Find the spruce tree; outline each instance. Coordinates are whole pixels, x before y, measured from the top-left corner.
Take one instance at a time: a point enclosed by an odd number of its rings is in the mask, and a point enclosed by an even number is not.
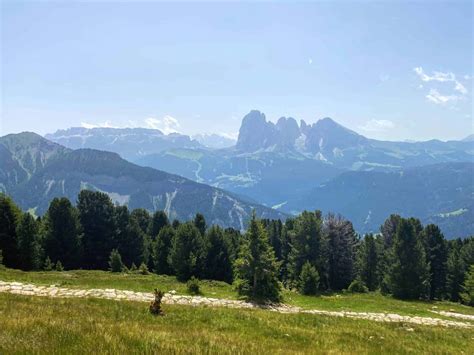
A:
[[[46,271],[52,271],[54,267],[54,265],[49,257],[50,256],[46,257],[45,261],[43,265],[43,270]]]
[[[0,192],[0,248],[3,252],[3,261],[5,266],[11,268],[17,268],[21,267],[19,258],[18,241],[16,230],[18,220],[21,214],[20,210],[14,203],[11,198]]]
[[[322,221],[320,211],[312,212],[305,211],[295,219],[294,218],[293,229],[289,234],[290,238],[291,248],[289,253],[287,269],[289,274],[289,278],[296,287],[300,280],[300,274],[303,266],[307,261],[313,266],[320,269],[322,268],[321,261],[321,257]]]
[[[199,213],[198,212],[195,216],[193,223],[198,230],[202,236],[204,236],[207,228],[205,219],[203,215]]]
[[[155,212],[154,212],[149,223],[148,230],[148,235],[150,235],[153,240],[156,238],[162,228],[168,225],[169,225],[169,221],[168,217],[164,211],[160,210],[159,210]]]
[[[357,242],[356,236],[351,222],[346,220],[340,216],[335,216],[329,213],[324,222],[324,233],[326,248],[325,254],[327,258],[328,280],[330,289],[335,290],[341,290],[348,287],[353,279],[355,272],[355,246]]]
[[[76,208],[71,203],[67,198],[54,198],[50,204],[47,212],[43,220],[44,245],[45,253],[54,263],[61,259],[65,268],[70,269],[78,268],[81,264],[82,249],[81,240],[81,229],[78,212]]]
[[[430,299],[442,299],[446,294],[446,286],[447,264],[448,252],[446,242],[443,235],[438,227],[434,223],[426,226],[423,232],[423,236],[425,247],[427,260],[430,270]]]
[[[376,241],[375,237],[371,234],[367,234],[363,239],[358,250],[357,264],[358,270],[358,274],[361,281],[367,286],[368,290],[373,291],[377,289],[379,284],[378,267],[379,258]]]
[[[203,278],[225,281],[231,284],[233,270],[227,243],[225,240],[223,230],[218,226],[213,226],[207,230],[205,236],[204,267]]]
[[[40,269],[42,262],[42,257],[41,242],[39,234],[39,227],[34,217],[29,213],[23,213],[18,223],[16,232],[18,237],[19,250],[19,254],[21,265],[20,265],[23,270],[36,270]]]
[[[464,285],[463,283],[462,290],[463,291],[460,295],[461,298],[463,302],[464,303],[471,306],[474,306],[474,264],[471,264],[465,278]]]
[[[464,279],[464,275],[465,265],[460,255],[461,243],[463,243],[459,240],[455,240],[450,243],[451,244],[449,249],[447,263],[447,294],[450,300],[455,302],[459,301],[460,297],[459,295],[462,290],[462,284]]]
[[[135,209],[131,212],[130,217],[135,220],[138,224],[141,230],[144,234],[148,234],[148,228],[151,220],[151,216],[149,212],[145,209],[141,208],[137,208],[139,209]]]
[[[429,284],[429,270],[422,242],[416,233],[416,226],[409,220],[402,218],[398,224],[390,255],[390,263],[388,271],[386,275],[386,282],[390,291],[394,297],[402,299],[413,299],[426,298],[429,294],[430,285]]]
[[[115,223],[117,228],[115,236],[115,246],[119,252],[125,265],[131,265],[132,263],[139,264],[143,261],[144,253],[144,235],[137,221],[131,217],[127,207],[125,206],[117,206],[115,209]]]
[[[302,268],[302,270],[300,274],[300,278],[298,288],[301,293],[305,295],[313,295],[318,292],[319,284],[319,278],[320,280],[319,274],[315,267],[308,261],[306,261]]]
[[[193,223],[187,222],[179,226],[172,241],[172,245],[169,256],[169,262],[173,268],[175,275],[179,281],[186,281],[192,276],[199,277],[202,270],[203,255],[203,241],[202,236]]]
[[[164,274],[169,275],[173,274],[172,268],[168,260],[168,256],[169,256],[173,239],[175,234],[175,231],[169,224],[161,229],[156,239],[152,244],[152,253],[154,269],[154,272],[158,274]]]
[[[124,268],[124,264],[123,264],[121,256],[117,249],[113,249],[110,254],[108,263],[109,265],[109,270],[112,272],[122,272]]]
[[[106,270],[108,267],[108,258],[112,249],[114,248],[114,240],[116,229],[114,214],[114,206],[110,198],[107,194],[96,191],[83,190],[79,193],[78,202],[78,207],[81,224],[83,228],[84,267],[88,269],[97,269]]]
[[[268,300],[273,301],[279,301],[281,298],[281,288],[278,279],[278,270],[279,266],[269,242],[268,237],[264,228],[260,221],[256,219],[254,211],[242,245],[238,258],[234,264],[234,278],[239,294],[244,295],[252,299],[264,301]]]

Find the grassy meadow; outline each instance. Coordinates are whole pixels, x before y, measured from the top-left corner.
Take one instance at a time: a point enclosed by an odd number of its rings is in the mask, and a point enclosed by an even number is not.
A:
[[[186,283],[178,282],[175,277],[155,274],[143,275],[132,273],[114,273],[103,271],[80,270],[59,272],[54,271],[42,272],[28,272],[10,269],[2,269],[0,273],[0,280],[47,285],[54,284],[63,287],[83,289],[98,288],[111,288],[147,292],[151,292],[155,287],[164,291],[176,290],[178,294],[188,295]],[[423,316],[431,317],[436,316],[429,310],[450,311],[474,315],[474,308],[453,302],[405,301],[399,300],[374,292],[363,294],[338,293],[315,296],[305,296],[285,289],[283,302],[287,304],[301,307],[307,309],[316,309],[334,311],[346,310],[364,312],[374,312],[397,313],[402,315]],[[232,286],[224,282],[203,280],[200,284],[201,295],[208,297],[234,299],[240,298]]]
[[[251,353],[255,354],[294,353],[330,353],[335,354],[370,353],[376,354],[385,353],[401,354],[410,353],[442,354],[447,353],[474,354],[474,334],[471,330],[386,323],[300,314],[281,314],[260,310],[251,310],[177,306],[164,305],[165,316],[156,317],[149,314],[145,303],[122,302],[94,299],[60,299],[0,294],[0,354],[29,353],[168,353]]]

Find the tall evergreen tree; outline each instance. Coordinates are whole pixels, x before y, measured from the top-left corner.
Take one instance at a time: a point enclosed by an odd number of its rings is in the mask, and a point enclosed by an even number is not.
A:
[[[353,279],[355,272],[355,246],[357,241],[355,232],[351,222],[339,216],[335,216],[330,213],[324,221],[324,236],[326,240],[326,251],[329,287],[333,290],[341,290],[348,287]]]
[[[16,232],[17,222],[21,215],[21,211],[15,204],[11,198],[0,192],[0,249],[3,253],[3,262],[6,267],[15,268],[19,268],[20,266],[18,244],[18,240]]]
[[[23,213],[18,223],[16,231],[18,238],[20,263],[23,270],[39,270],[42,265],[42,256],[41,243],[38,224],[33,216],[29,213]]]
[[[317,269],[322,270],[321,259],[322,220],[320,211],[313,212],[303,211],[298,217],[294,219],[293,229],[290,234],[291,249],[289,255],[288,271],[290,279],[294,284],[296,287],[300,281],[300,275],[303,265],[308,262]]]
[[[148,228],[148,235],[150,235],[152,239],[155,239],[159,233],[162,228],[168,225],[169,225],[169,221],[168,217],[164,211],[160,210],[158,210],[152,215]]]
[[[376,240],[373,234],[367,234],[363,239],[358,250],[357,264],[358,268],[358,273],[360,280],[364,282],[367,287],[371,292],[377,289],[379,284],[378,267],[379,257],[377,247]]]
[[[205,236],[205,248],[204,271],[203,276],[209,279],[227,281],[225,282],[231,283],[233,274],[232,265],[227,243],[226,243],[223,231],[219,226],[212,226],[207,232]]]
[[[138,224],[141,230],[144,234],[147,234],[149,225],[150,225],[151,217],[150,213],[145,209],[141,208],[139,208],[133,210],[130,215]]]
[[[108,269],[108,262],[109,256],[114,246],[114,240],[116,229],[114,214],[114,206],[109,196],[104,193],[95,191],[83,190],[79,193],[78,202],[78,207],[81,224],[83,228],[84,263],[84,267],[90,269],[99,269],[104,270]]]
[[[204,236],[206,231],[207,227],[205,219],[203,215],[199,213],[198,212],[195,216],[194,221],[195,222],[193,222],[195,226],[199,231],[202,236]]]
[[[54,264],[60,260],[66,269],[72,269],[81,266],[81,228],[77,209],[71,203],[67,198],[54,198],[51,202],[43,220],[43,227],[45,255],[49,257]]]
[[[117,231],[115,237],[115,245],[119,252],[125,265],[130,266],[133,264],[139,265],[143,261],[144,253],[144,235],[137,221],[133,218],[131,218],[128,208],[125,206],[117,206],[115,209],[115,215]]]
[[[392,294],[396,297],[402,299],[416,299],[423,298],[428,296],[430,287],[429,282],[429,270],[422,242],[416,233],[416,226],[409,220],[402,218],[398,224],[390,255],[390,265],[386,277],[386,281]]]
[[[203,237],[193,223],[187,222],[179,226],[172,241],[172,245],[169,256],[169,261],[172,266],[178,280],[182,281],[186,281],[192,276],[199,277],[202,270],[203,255]]]
[[[254,212],[248,228],[239,254],[239,258],[234,263],[235,281],[239,293],[257,300],[265,300],[278,301],[281,297],[280,285],[278,279],[278,270],[279,266],[269,242],[266,232],[261,222],[257,220]]]
[[[464,283],[462,287],[463,292],[459,295],[464,303],[471,306],[474,306],[474,264],[471,264],[466,274]]]
[[[152,244],[153,251],[152,252],[153,258],[154,272],[158,274],[163,274],[170,275],[174,273],[168,259],[172,245],[172,241],[175,235],[175,230],[169,225],[162,227],[156,239]]]
[[[462,290],[462,284],[464,279],[464,275],[465,265],[460,254],[462,246],[462,242],[459,240],[454,240],[450,242],[450,247],[448,252],[447,267],[447,294],[450,300],[455,302],[460,300],[460,293]]]
[[[430,269],[430,299],[442,299],[446,294],[446,286],[447,264],[448,252],[446,242],[443,235],[438,227],[434,223],[426,226],[423,232],[423,238],[425,246],[425,250],[428,264]]]

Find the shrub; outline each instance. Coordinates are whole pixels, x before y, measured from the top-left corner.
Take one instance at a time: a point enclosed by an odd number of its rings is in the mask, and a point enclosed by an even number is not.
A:
[[[54,267],[54,265],[51,261],[51,260],[48,255],[44,263],[43,270],[46,271],[52,271]]]
[[[137,272],[138,269],[136,265],[134,264],[136,263],[132,263],[131,267],[130,267],[129,271],[133,273],[136,272]]]
[[[301,293],[305,295],[312,295],[316,294],[318,290],[320,277],[318,272],[315,267],[311,265],[307,260],[302,268],[298,288]]]
[[[3,257],[2,250],[0,250],[0,269],[3,269],[4,268],[3,261]]]
[[[121,257],[121,256],[117,249],[113,249],[110,255],[109,260],[110,271],[113,272],[122,272],[124,267]]]
[[[64,271],[64,268],[61,262],[61,261],[58,260],[56,264],[55,269],[57,271]]]
[[[352,282],[348,288],[348,292],[355,293],[366,293],[369,291],[367,287],[363,281],[357,279],[353,281]]]
[[[147,266],[143,261],[140,265],[138,270],[140,274],[144,275],[148,275],[149,274],[149,270]]]
[[[187,281],[187,289],[189,293],[194,294],[199,294],[200,292],[200,287],[199,280],[193,276]]]

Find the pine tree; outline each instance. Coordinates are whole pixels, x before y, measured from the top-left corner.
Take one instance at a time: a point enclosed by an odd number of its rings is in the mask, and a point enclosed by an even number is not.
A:
[[[21,263],[21,268],[24,270],[36,270],[40,269],[42,261],[41,254],[42,256],[41,243],[39,235],[39,228],[35,218],[28,213],[23,213],[19,220],[16,231],[18,237],[19,251],[19,255]]]
[[[328,274],[328,280],[330,289],[335,290],[341,290],[347,288],[353,279],[355,272],[355,246],[357,242],[356,235],[353,228],[352,223],[346,220],[340,216],[336,216],[329,214],[324,222],[326,245],[326,251]]]
[[[21,214],[20,210],[10,198],[0,192],[0,248],[3,252],[3,261],[5,266],[11,268],[18,268],[22,265],[20,265],[18,245],[18,240],[16,232],[17,222]]]
[[[111,251],[114,247],[114,237],[116,232],[116,228],[114,216],[114,206],[109,196],[104,193],[95,191],[83,190],[79,193],[78,202],[78,207],[81,224],[83,228],[84,268],[106,270],[108,267],[108,258]]]
[[[377,289],[379,284],[378,267],[379,258],[376,241],[375,237],[371,234],[367,234],[363,239],[360,246],[357,259],[358,273],[360,280],[367,286],[368,290],[373,291]]]
[[[223,230],[218,226],[212,226],[205,235],[204,270],[203,276],[208,279],[221,280],[230,283],[232,282],[232,265],[228,248],[224,236]]]
[[[474,264],[471,264],[467,273],[465,279],[464,283],[462,287],[463,292],[459,295],[464,303],[471,306],[474,306]]]
[[[131,212],[130,217],[135,220],[138,224],[142,232],[142,233],[147,234],[149,225],[150,225],[151,217],[150,213],[145,209],[141,208],[137,208],[139,209],[135,209]]]
[[[60,260],[58,260],[55,266],[55,270],[60,272],[64,271],[64,268]]]
[[[168,225],[169,225],[169,221],[168,217],[164,211],[159,210],[155,212],[151,218],[148,229],[148,235],[150,235],[152,239],[155,239],[159,233],[162,228]]]
[[[50,256],[46,257],[43,267],[43,270],[46,271],[52,271],[54,267],[54,265],[49,257]]]
[[[122,272],[124,268],[124,267],[121,256],[117,249],[113,249],[110,254],[109,259],[109,268],[111,272]]]
[[[168,256],[169,256],[173,239],[175,234],[175,230],[169,225],[162,228],[159,233],[156,239],[152,245],[152,252],[153,258],[154,272],[158,274],[162,274],[171,275],[173,272],[172,268],[168,260]]]
[[[144,255],[144,236],[137,221],[131,217],[127,207],[125,206],[117,206],[115,209],[115,221],[117,229],[115,236],[115,245],[119,252],[125,265],[131,265],[132,263],[139,264],[142,262]]]
[[[306,261],[302,268],[300,275],[299,286],[298,288],[301,293],[305,295],[313,295],[317,293],[319,286],[319,278],[320,280],[319,274],[315,267],[308,261]]]
[[[443,235],[438,227],[434,223],[426,226],[423,232],[423,236],[428,264],[430,268],[430,299],[442,299],[446,294],[446,284],[447,264],[448,252],[446,243]]]
[[[281,287],[278,280],[278,270],[279,266],[269,242],[266,232],[260,221],[256,219],[254,211],[239,254],[239,258],[234,262],[235,282],[239,293],[255,300],[262,300],[279,301],[281,298]]]
[[[203,240],[199,231],[193,223],[187,222],[179,226],[172,241],[172,245],[169,256],[169,262],[172,266],[178,280],[181,281],[186,281],[192,276],[199,277],[200,275],[203,256]]]
[[[447,266],[447,293],[450,300],[455,302],[459,301],[460,297],[459,295],[462,290],[462,284],[464,279],[464,275],[465,265],[460,255],[461,243],[463,243],[459,240],[451,241],[451,245],[450,249],[448,253]]]
[[[409,220],[402,218],[398,224],[390,255],[390,265],[386,277],[386,282],[391,292],[396,298],[405,299],[415,299],[424,298],[429,295],[429,271],[422,242],[416,233],[415,225]]]
[[[290,238],[291,247],[288,258],[288,268],[289,278],[296,287],[300,280],[300,274],[303,266],[307,261],[313,266],[317,268],[321,268],[321,248],[322,230],[321,232],[322,222],[320,211],[312,212],[305,211],[295,219],[294,218],[293,229],[289,234]]]
[[[193,222],[195,226],[198,230],[202,236],[204,236],[207,228],[205,219],[203,215],[199,213],[197,213],[195,217]]]
[[[81,229],[78,212],[76,208],[71,203],[67,198],[56,198],[51,201],[47,212],[43,220],[44,245],[45,253],[53,262],[57,262],[60,258],[62,260],[66,269],[74,269],[81,265],[82,250],[81,239]]]

